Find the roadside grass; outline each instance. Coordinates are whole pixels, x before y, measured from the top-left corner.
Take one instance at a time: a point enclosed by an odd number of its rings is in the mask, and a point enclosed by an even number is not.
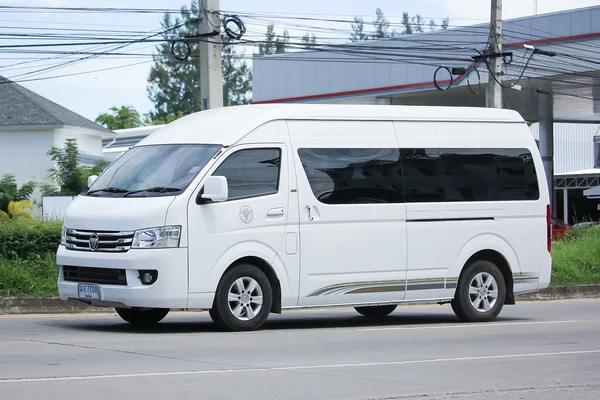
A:
[[[557,242],[553,245],[552,251],[553,265],[551,286],[558,286],[584,284],[600,284],[600,227],[596,226],[584,228],[571,231],[564,239]]]
[[[53,297],[58,296],[57,287],[58,268],[55,262],[55,253],[46,253],[43,254],[31,256],[26,259],[9,259],[0,253],[0,297]]]

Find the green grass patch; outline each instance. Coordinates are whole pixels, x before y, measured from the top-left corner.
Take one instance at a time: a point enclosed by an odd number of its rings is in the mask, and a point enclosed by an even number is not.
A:
[[[565,239],[559,241],[554,244],[552,249],[553,267],[551,285],[556,286],[582,284],[600,284],[600,227],[593,226],[588,228],[578,229],[569,232]]]
[[[58,268],[55,262],[55,253],[47,253],[45,254],[32,256],[26,259],[9,259],[0,255],[0,297],[53,297],[58,296],[57,287]]]

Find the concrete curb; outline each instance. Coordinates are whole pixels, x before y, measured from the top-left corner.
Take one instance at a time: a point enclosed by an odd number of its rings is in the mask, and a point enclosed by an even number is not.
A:
[[[29,314],[69,314],[92,313],[113,313],[114,309],[110,308],[93,307],[79,302],[73,301],[65,302],[58,298],[0,298],[0,315]],[[540,301],[570,299],[600,298],[600,284],[598,285],[589,285],[554,287],[549,288],[533,293],[521,294],[516,296],[516,301]]]

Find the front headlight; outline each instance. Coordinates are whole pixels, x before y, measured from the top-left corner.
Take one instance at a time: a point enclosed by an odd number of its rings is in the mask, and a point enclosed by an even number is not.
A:
[[[149,228],[135,231],[132,246],[132,248],[172,248],[179,247],[181,232],[181,227],[175,226],[168,226],[170,227]]]
[[[61,232],[61,244],[62,246],[66,246],[66,229],[63,225]]]

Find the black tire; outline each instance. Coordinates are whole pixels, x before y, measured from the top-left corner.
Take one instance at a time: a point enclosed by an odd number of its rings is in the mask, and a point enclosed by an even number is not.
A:
[[[502,309],[506,298],[506,286],[504,278],[499,268],[493,262],[482,260],[474,262],[466,267],[459,280],[455,296],[451,303],[453,311],[459,319],[465,322],[488,322],[494,320],[498,315]],[[487,292],[476,294],[470,294],[470,290],[471,284],[476,276],[481,273],[491,275],[495,280],[498,293],[495,303],[491,302]],[[484,302],[486,298],[492,307],[487,311],[479,309],[475,307],[479,298]],[[472,302],[472,298],[476,303],[475,305]],[[480,302],[480,307],[483,307]]]
[[[151,309],[119,308],[115,308],[118,315],[125,321],[133,325],[140,326],[151,326],[155,325],[165,318],[171,309]]]
[[[382,306],[373,306],[355,307],[355,310],[362,315],[371,318],[382,318],[387,316],[393,312],[397,307],[397,305],[384,305]]]
[[[265,322],[270,314],[273,298],[271,286],[267,277],[260,269],[253,265],[247,264],[240,264],[225,273],[220,282],[216,292],[212,308],[209,313],[214,322],[222,329],[229,331],[249,331],[259,329]],[[235,282],[241,279],[245,280],[251,278],[258,284],[258,288],[248,294],[249,302],[243,307],[241,302],[229,302],[229,292]],[[248,307],[252,307],[252,295],[257,295],[259,288],[262,293],[262,303],[258,312],[252,318],[248,313]],[[233,314],[239,303],[242,308],[242,315],[238,318]],[[239,318],[247,318],[249,319],[243,320]]]

